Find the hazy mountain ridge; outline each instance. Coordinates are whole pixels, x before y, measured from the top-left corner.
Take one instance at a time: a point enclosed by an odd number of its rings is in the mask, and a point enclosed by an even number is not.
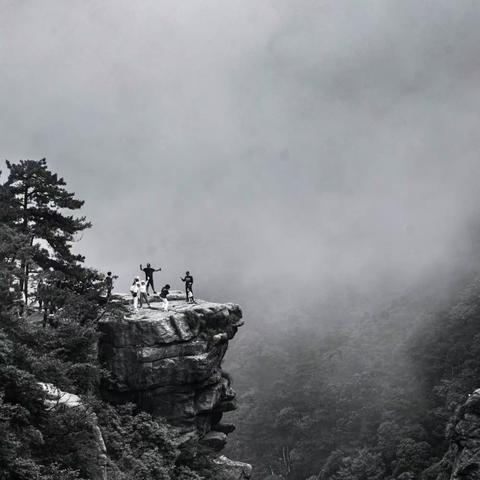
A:
[[[447,463],[439,463],[448,448],[445,432],[449,417],[480,384],[480,365],[478,353],[480,342],[480,280],[472,268],[465,272],[452,274],[449,278],[430,276],[417,285],[376,315],[365,314],[354,323],[348,321],[326,328],[291,317],[289,334],[277,338],[272,334],[267,345],[259,346],[261,339],[258,335],[244,336],[235,348],[235,354],[250,360],[241,364],[232,359],[229,365],[242,393],[237,422],[238,428],[230,443],[229,454],[239,455],[256,466],[256,478],[263,480],[273,473],[283,478],[303,480],[310,477],[325,479],[383,479],[434,478]]]

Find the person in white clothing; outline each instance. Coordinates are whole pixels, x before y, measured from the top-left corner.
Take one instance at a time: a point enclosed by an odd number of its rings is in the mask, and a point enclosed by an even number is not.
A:
[[[139,277],[136,277],[133,282],[131,288],[130,286],[130,291],[132,295],[133,301],[133,305],[134,311],[138,311],[138,304],[140,289],[140,282]]]
[[[149,308],[150,306],[150,302],[149,304],[147,289],[147,285],[145,280],[140,281],[139,294],[139,298],[140,308],[144,307],[143,306],[143,305],[144,300],[147,304]]]
[[[163,305],[164,311],[168,311],[169,303],[167,297],[169,293],[170,285],[168,284],[166,284],[162,289],[160,294],[161,300],[163,303]]]

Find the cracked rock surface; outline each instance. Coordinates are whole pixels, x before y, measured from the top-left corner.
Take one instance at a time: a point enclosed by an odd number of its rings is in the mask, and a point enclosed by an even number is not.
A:
[[[112,381],[104,389],[105,399],[117,403],[132,402],[155,416],[162,416],[179,429],[189,441],[196,440],[218,452],[226,442],[226,434],[233,430],[233,426],[225,428],[221,422],[224,413],[236,408],[235,393],[230,384],[229,376],[222,371],[221,364],[230,341],[243,323],[241,310],[238,305],[230,303],[221,304],[198,300],[196,304],[187,304],[181,295],[174,292],[170,299],[170,308],[168,312],[163,311],[162,304],[152,299],[151,308],[143,308],[136,313],[132,312],[123,318],[102,320],[99,325],[102,336],[99,343],[99,356],[104,365],[112,374]],[[118,296],[124,304],[129,296]]]

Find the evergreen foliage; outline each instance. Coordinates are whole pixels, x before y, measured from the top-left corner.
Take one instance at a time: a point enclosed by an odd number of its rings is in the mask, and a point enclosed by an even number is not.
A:
[[[1,222],[16,226],[14,227],[26,237],[31,245],[42,240],[44,248],[38,248],[35,252],[34,258],[35,264],[45,270],[51,268],[58,272],[64,272],[78,268],[77,263],[83,261],[82,255],[72,253],[71,246],[76,234],[90,227],[84,216],[77,218],[71,215],[67,215],[65,211],[74,211],[80,209],[84,202],[75,198],[74,194],[67,191],[65,180],[49,170],[45,159],[37,161],[31,160],[23,160],[18,163],[6,162],[9,172],[7,180],[3,186],[3,193],[0,197]],[[22,274],[19,278],[21,289],[28,298],[28,287],[29,275],[32,270],[32,265],[28,258],[23,258],[21,264]]]
[[[96,348],[98,338],[97,323],[104,315],[123,314],[122,308],[106,302],[103,296],[104,276],[82,265],[83,256],[71,252],[75,235],[91,225],[83,217],[75,218],[63,212],[78,209],[84,204],[67,191],[64,180],[49,170],[45,160],[35,161],[27,160],[16,164],[7,162],[9,177],[0,187],[0,480],[77,480],[89,478],[98,456],[92,441],[95,415],[101,427],[109,456],[107,463],[110,480],[166,480],[172,478],[199,480],[203,478],[186,466],[176,465],[178,436],[170,426],[136,410],[132,405],[116,409],[101,401],[98,385],[107,374],[98,363]],[[46,408],[46,395],[39,382],[51,383],[62,390],[79,395],[85,407],[73,408],[60,405]],[[35,295],[28,299],[28,285],[34,286]],[[43,312],[38,311],[38,300],[43,302]]]

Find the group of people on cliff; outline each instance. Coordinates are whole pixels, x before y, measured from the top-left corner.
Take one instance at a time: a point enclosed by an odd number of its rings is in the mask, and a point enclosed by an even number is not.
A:
[[[132,296],[133,309],[137,311],[139,307],[142,308],[145,302],[150,308],[149,291],[151,287],[153,294],[157,295],[154,284],[154,273],[160,271],[162,268],[153,268],[149,262],[145,268],[140,263],[140,269],[145,275],[145,280],[140,280],[139,276],[135,277],[130,288],[130,292]],[[185,293],[186,301],[190,303],[195,303],[193,291],[193,276],[187,270],[184,278],[180,277],[181,281],[185,283]],[[164,311],[168,311],[169,306],[168,297],[171,286],[167,284],[160,290],[160,300],[162,301]],[[111,297],[113,286],[113,281],[118,276],[112,276],[112,272],[108,272],[105,281],[107,292],[107,300]]]

